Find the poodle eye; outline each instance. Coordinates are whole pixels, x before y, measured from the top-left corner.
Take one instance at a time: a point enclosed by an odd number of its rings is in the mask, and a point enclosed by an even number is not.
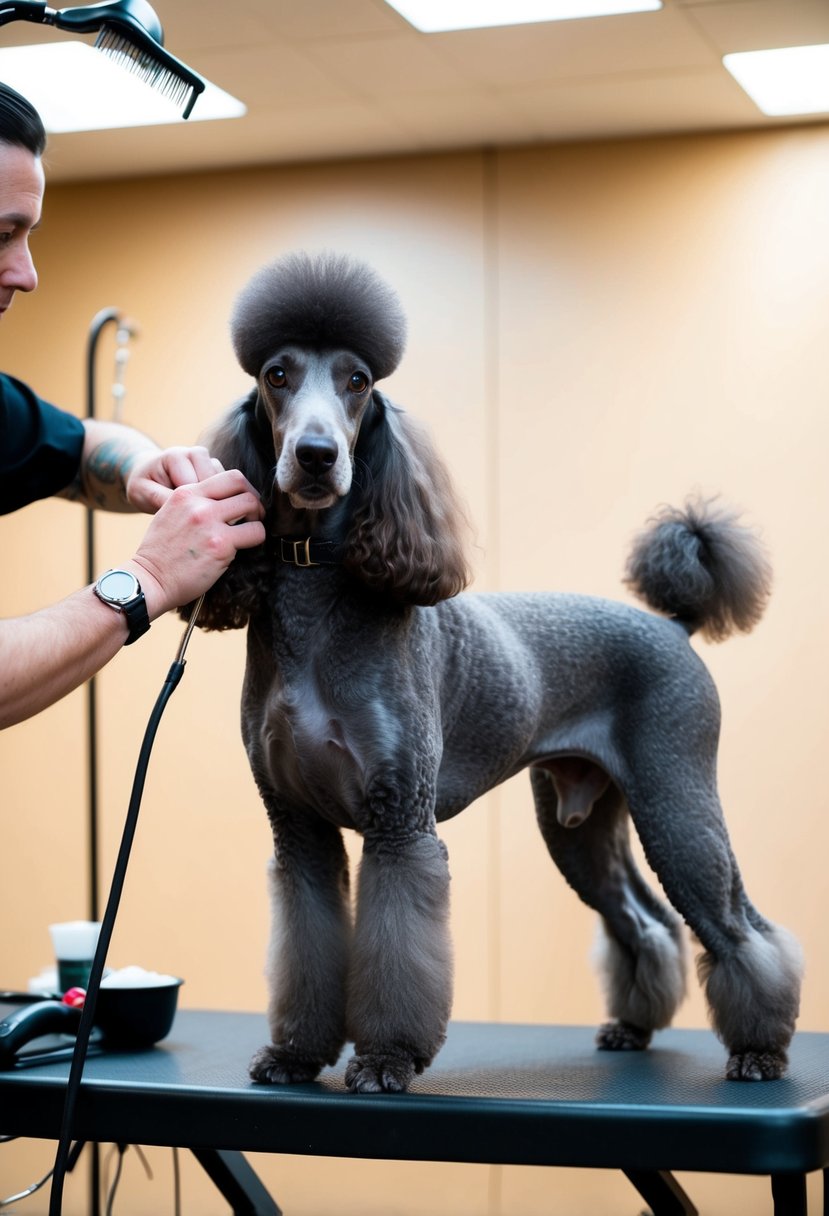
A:
[[[349,389],[353,392],[359,394],[365,392],[369,385],[368,377],[363,372],[354,372],[349,379]]]
[[[265,378],[269,385],[274,388],[280,388],[285,387],[287,378],[283,367],[276,365],[267,370],[265,374]]]

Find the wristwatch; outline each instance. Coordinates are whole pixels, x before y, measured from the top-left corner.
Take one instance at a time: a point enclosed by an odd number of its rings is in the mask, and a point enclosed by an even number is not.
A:
[[[144,595],[137,578],[131,572],[124,569],[115,568],[107,571],[99,577],[94,587],[95,594],[104,603],[125,615],[128,626],[128,636],[126,645],[130,645],[150,629],[150,623]]]

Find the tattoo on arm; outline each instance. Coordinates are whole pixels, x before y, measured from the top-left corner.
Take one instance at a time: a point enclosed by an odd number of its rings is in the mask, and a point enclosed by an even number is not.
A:
[[[126,482],[129,471],[140,454],[118,439],[108,439],[99,444],[86,458],[74,480],[59,495],[73,501],[81,501],[89,507],[98,507],[112,511],[130,510],[126,494]]]

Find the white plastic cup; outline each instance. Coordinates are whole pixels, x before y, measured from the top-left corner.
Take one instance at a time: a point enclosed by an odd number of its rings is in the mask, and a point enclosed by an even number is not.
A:
[[[49,929],[57,963],[59,992],[64,993],[74,986],[86,989],[101,927],[100,922],[79,921],[50,924]]]

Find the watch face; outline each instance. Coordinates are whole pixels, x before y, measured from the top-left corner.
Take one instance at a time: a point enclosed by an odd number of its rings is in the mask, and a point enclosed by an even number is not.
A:
[[[135,597],[138,592],[138,581],[129,571],[115,570],[106,573],[99,581],[99,588],[106,598],[118,603],[126,603]]]

